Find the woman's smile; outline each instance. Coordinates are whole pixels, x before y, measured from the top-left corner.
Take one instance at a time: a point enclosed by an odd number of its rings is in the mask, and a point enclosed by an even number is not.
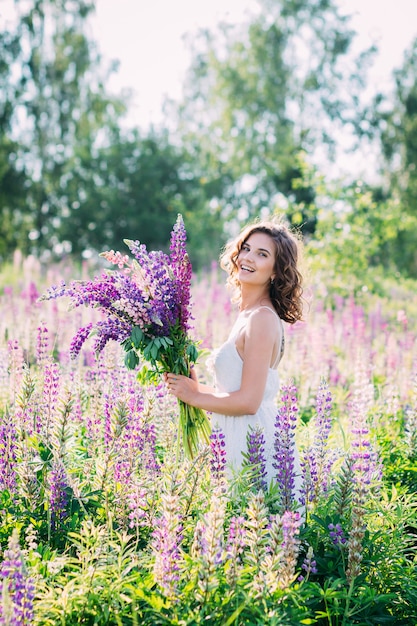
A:
[[[243,243],[238,256],[239,280],[254,279],[261,284],[269,283],[274,272],[275,256],[274,242],[270,236],[264,233],[255,232]]]

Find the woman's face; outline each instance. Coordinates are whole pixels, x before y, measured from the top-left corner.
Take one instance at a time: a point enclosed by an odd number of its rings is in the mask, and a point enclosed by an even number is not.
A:
[[[237,259],[238,273],[238,278],[241,283],[255,284],[260,285],[269,285],[274,274],[276,250],[274,241],[270,236],[264,233],[254,232],[248,238],[242,245]]]

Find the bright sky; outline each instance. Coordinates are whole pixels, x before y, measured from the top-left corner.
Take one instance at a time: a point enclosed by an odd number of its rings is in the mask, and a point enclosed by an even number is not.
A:
[[[157,123],[162,120],[161,107],[165,95],[175,99],[180,97],[183,78],[190,59],[184,38],[187,33],[191,34],[201,27],[213,26],[221,20],[241,21],[245,14],[257,5],[254,0],[96,0],[96,16],[93,26],[93,35],[98,41],[103,55],[108,59],[118,59],[120,63],[119,71],[112,84],[114,89],[129,88],[134,92],[133,107],[128,119],[137,126],[145,127],[151,122]],[[359,34],[359,44],[362,49],[373,42],[378,44],[380,52],[371,76],[373,82],[379,86],[387,85],[392,67],[401,65],[403,51],[417,35],[417,0],[338,0],[344,13],[351,13],[355,15],[352,25]]]

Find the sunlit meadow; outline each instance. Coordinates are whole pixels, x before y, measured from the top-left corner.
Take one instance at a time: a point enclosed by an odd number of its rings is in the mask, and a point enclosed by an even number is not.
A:
[[[263,478],[262,436],[254,431],[249,439],[246,466],[240,474],[226,479],[221,433],[213,431],[210,446],[201,447],[198,457],[189,461],[177,446],[178,408],[162,385],[141,387],[134,372],[124,368],[122,349],[110,342],[97,361],[88,340],[76,361],[69,358],[70,342],[77,329],[100,315],[91,309],[68,311],[65,301],[39,302],[45,287],[89,273],[92,268],[64,266],[42,269],[35,260],[15,257],[15,267],[2,274],[0,333],[0,573],[1,577],[0,624],[173,624],[241,625],[246,624],[417,624],[417,303],[415,294],[392,287],[389,299],[364,293],[357,298],[330,294],[312,281],[304,321],[286,328],[286,352],[280,367],[282,390],[277,400],[276,441],[277,486],[266,490]],[[200,377],[210,379],[209,351],[225,339],[236,314],[224,285],[224,276],[215,268],[195,277],[193,288],[194,337],[201,341]],[[295,500],[291,491],[291,441],[295,435],[302,459],[303,489]]]

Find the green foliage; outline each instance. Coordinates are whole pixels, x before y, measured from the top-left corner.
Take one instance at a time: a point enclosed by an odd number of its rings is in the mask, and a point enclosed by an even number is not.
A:
[[[136,131],[122,131],[120,121],[126,110],[125,98],[110,97],[105,88],[107,78],[115,68],[105,68],[96,46],[88,37],[86,27],[94,5],[84,0],[74,0],[64,3],[57,0],[32,1],[14,7],[15,19],[0,34],[0,185],[0,257],[6,258],[18,247],[25,253],[32,252],[47,258],[69,253],[79,255],[108,248],[116,248],[125,237],[136,237],[152,248],[162,248],[167,245],[173,215],[182,212],[190,224],[190,257],[196,266],[208,265],[219,250],[223,239],[220,211],[209,206],[212,191],[202,182],[186,152],[171,145],[164,132],[143,137]]]
[[[282,196],[299,205],[296,216],[288,209],[289,221],[307,233],[314,233],[316,220],[314,212],[314,187],[302,184],[294,185],[293,180],[302,180],[302,171],[296,155],[303,149],[310,154],[317,143],[332,144],[330,128],[353,122],[352,114],[360,116],[358,95],[363,85],[363,74],[358,70],[352,74],[346,71],[343,60],[350,48],[354,33],[349,28],[347,18],[341,16],[334,2],[317,3],[312,0],[297,2],[273,0],[259,2],[259,10],[242,27],[223,23],[216,32],[203,32],[194,42],[194,59],[190,69],[183,102],[179,108],[179,137],[194,155],[209,179],[224,181],[223,201],[227,214],[241,220],[260,215],[264,207],[272,208]],[[366,67],[364,52],[358,67]],[[349,95],[343,88],[347,80],[350,85]]]
[[[417,158],[416,140],[417,130],[417,38],[405,53],[402,66],[394,70],[395,89],[388,100],[381,92],[375,98],[368,117],[370,123],[372,136],[377,137],[381,151],[381,169],[386,181],[377,192],[379,197],[397,205],[397,219],[394,223],[395,233],[389,253],[403,275],[417,277],[416,231],[417,209],[416,199],[417,185],[417,175],[415,165]]]

